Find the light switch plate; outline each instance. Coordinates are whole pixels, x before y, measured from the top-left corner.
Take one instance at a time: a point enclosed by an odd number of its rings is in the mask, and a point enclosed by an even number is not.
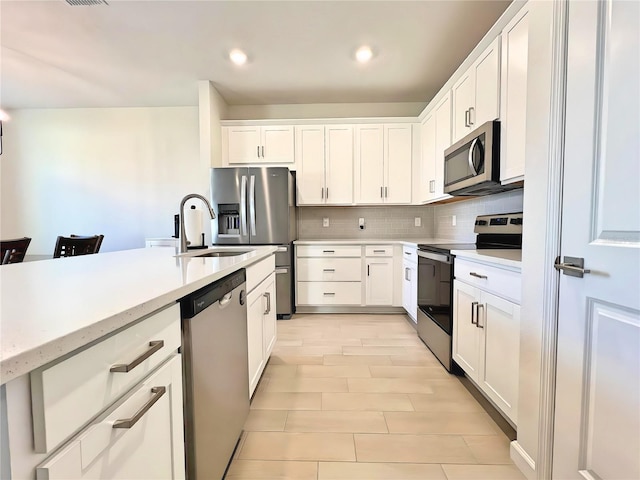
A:
[[[329,219],[328,217],[324,217],[323,220],[323,227],[329,227],[330,221],[329,223]]]
[[[420,227],[421,225],[421,217],[415,217],[414,219],[414,223],[415,227]]]

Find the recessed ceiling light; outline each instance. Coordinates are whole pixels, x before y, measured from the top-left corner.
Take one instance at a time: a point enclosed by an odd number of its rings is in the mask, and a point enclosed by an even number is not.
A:
[[[238,49],[235,49],[230,52],[229,56],[232,62],[237,65],[242,65],[246,63],[247,59],[247,55],[242,51]]]
[[[365,63],[369,61],[372,57],[373,53],[370,47],[366,46],[361,46],[356,52],[356,59],[361,63]]]

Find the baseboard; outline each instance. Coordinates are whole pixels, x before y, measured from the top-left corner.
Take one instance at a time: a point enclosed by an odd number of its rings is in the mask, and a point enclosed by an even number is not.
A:
[[[300,314],[303,313],[316,313],[339,314],[404,314],[405,312],[404,308],[400,307],[384,306],[380,307],[372,306],[296,306],[296,313]]]
[[[520,445],[517,440],[510,443],[510,458],[528,480],[536,480],[535,462]]]

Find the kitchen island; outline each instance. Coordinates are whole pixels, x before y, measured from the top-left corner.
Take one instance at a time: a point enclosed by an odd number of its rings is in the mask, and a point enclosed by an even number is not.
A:
[[[63,417],[54,430],[51,416],[38,418],[38,411],[47,413],[48,408],[58,408],[74,391],[74,382],[84,375],[83,388],[95,381],[95,375],[88,375],[85,367],[92,361],[76,362],[80,369],[69,372],[68,365],[83,355],[90,359],[96,351],[120,348],[129,341],[126,337],[133,331],[138,342],[146,338],[142,328],[151,325],[153,339],[161,333],[165,336],[163,350],[148,355],[141,367],[132,366],[132,372],[115,374],[105,387],[111,395],[119,388],[125,395],[118,393],[114,405],[118,418],[132,417],[148,397],[155,401],[163,395],[144,392],[140,394],[125,389],[135,375],[152,374],[146,381],[165,374],[169,401],[161,400],[149,413],[169,418],[167,430],[172,436],[182,422],[182,406],[179,352],[179,310],[177,300],[235,271],[258,263],[272,256],[276,247],[255,247],[248,253],[222,257],[199,257],[207,250],[200,250],[177,256],[175,248],[140,249],[3,266],[0,272],[1,315],[0,326],[0,378],[2,385],[0,400],[0,431],[1,435],[0,478],[36,478],[35,467],[68,450],[67,458],[73,455],[74,442],[64,443],[55,436],[56,431],[63,431],[72,420]],[[95,464],[95,457],[87,456],[87,445],[101,445],[100,428],[112,421],[105,419],[77,438],[81,455],[78,461],[83,470]],[[184,478],[178,451],[172,454],[172,478]],[[125,429],[110,429],[106,439],[118,437]],[[101,417],[111,411],[97,408],[94,415]],[[109,372],[109,367],[98,360],[100,371]],[[47,397],[47,389],[53,387],[57,395]],[[52,462],[50,473],[64,462]],[[128,400],[134,400],[135,407],[126,407]],[[154,360],[161,368],[156,368],[147,362]],[[174,438],[170,443],[176,445],[183,443]]]

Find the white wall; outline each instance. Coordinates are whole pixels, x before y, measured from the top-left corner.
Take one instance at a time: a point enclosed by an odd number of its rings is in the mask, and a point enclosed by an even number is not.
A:
[[[178,213],[179,202],[185,194],[195,192],[208,196],[208,172],[199,161],[198,107],[163,107],[159,108],[114,108],[23,110],[10,112],[12,120],[4,123],[4,152],[0,160],[0,195],[1,201],[0,238],[33,237],[28,254],[52,254],[57,235],[82,234],[105,234],[101,252],[143,247],[145,237],[173,235],[173,215]]]
[[[424,108],[427,102],[405,103],[343,103],[309,104],[259,105],[229,105],[224,119],[231,120],[276,119],[338,118],[373,117],[416,117]]]
[[[202,166],[217,167],[222,166],[222,151],[221,147],[222,141],[221,124],[220,120],[227,117],[229,107],[210,81],[198,81],[199,101],[200,152]]]

